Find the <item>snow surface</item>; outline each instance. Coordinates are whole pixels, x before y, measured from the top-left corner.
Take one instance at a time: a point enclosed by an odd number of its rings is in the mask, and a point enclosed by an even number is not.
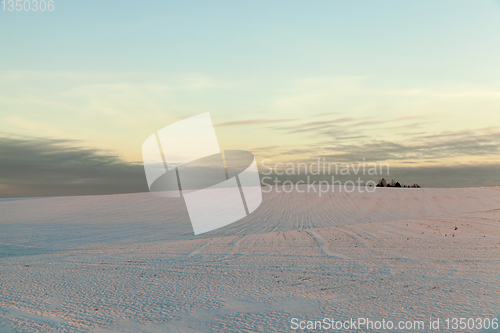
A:
[[[473,317],[494,318],[500,314],[500,187],[459,189],[378,189],[373,193],[322,193],[276,193],[280,188],[264,194],[263,203],[254,213],[240,221],[206,234],[194,236],[182,198],[157,198],[149,193],[118,195],[45,198],[0,202],[0,332],[289,332],[291,319],[321,320],[325,317],[347,320],[365,316],[373,320],[423,320],[428,323],[429,318]]]

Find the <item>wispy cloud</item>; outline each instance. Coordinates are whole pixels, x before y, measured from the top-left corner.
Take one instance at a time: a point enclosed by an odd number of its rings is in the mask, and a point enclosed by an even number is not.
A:
[[[222,126],[220,127],[229,126],[242,126],[263,125],[271,125],[269,124],[288,122],[294,121],[297,119],[246,119],[248,120],[244,120],[227,122],[216,124],[216,126]]]
[[[352,143],[336,142],[335,144],[325,145],[324,142],[316,145],[309,145],[310,152],[325,152],[319,157],[325,157],[331,160],[342,161],[359,161],[364,159],[367,161],[397,161],[406,162],[410,161],[419,162],[434,160],[467,157],[472,158],[476,157],[495,156],[500,156],[500,130],[488,132],[484,129],[481,134],[474,131],[463,131],[452,134],[429,136],[421,136],[417,135],[400,142],[371,138],[357,142]],[[298,153],[303,153],[302,148],[281,151],[283,155],[294,155]]]

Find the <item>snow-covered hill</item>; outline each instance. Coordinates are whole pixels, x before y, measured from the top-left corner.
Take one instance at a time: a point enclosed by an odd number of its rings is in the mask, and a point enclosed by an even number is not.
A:
[[[445,331],[442,321],[449,317],[481,317],[493,319],[500,313],[500,189],[496,187],[460,189],[378,189],[373,193],[303,193],[265,193],[262,206],[245,219],[201,236],[194,236],[182,200],[159,198],[147,193],[121,195],[47,198],[0,202],[0,332],[255,332],[290,331],[292,318],[313,320],[367,317],[373,320],[423,320],[427,324],[430,318],[441,318],[441,331]]]

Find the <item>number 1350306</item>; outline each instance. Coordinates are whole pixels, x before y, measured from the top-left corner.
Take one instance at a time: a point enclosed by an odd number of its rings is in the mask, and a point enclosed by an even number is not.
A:
[[[54,0],[2,0],[1,4],[2,4],[3,11],[52,11],[55,9],[54,4]]]

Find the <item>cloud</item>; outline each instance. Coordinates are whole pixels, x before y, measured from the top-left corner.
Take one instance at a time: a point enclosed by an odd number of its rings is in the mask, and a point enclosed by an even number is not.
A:
[[[418,132],[404,131],[421,128],[426,122],[414,122],[410,123],[402,123],[397,126],[361,131],[354,129],[349,126],[337,126],[331,123],[319,127],[330,126],[311,134],[317,140],[303,144],[275,147],[271,150],[257,149],[257,153],[263,157],[284,162],[292,156],[297,160],[304,161],[320,157],[333,162],[351,162],[364,160],[368,162],[416,163],[422,165],[428,163],[438,163],[443,164],[443,161],[464,161],[468,163],[483,164],[488,160],[495,163],[500,161],[500,129],[496,127],[489,127],[476,130],[460,131],[449,131],[438,133]],[[391,132],[393,136],[383,135]]]
[[[117,156],[100,150],[81,147],[81,142],[73,140],[25,137],[8,135],[2,135],[0,142],[0,198],[56,196],[73,195],[89,195],[144,192],[148,191],[142,164],[125,162]],[[397,160],[407,165],[422,159],[432,160],[441,157],[468,155],[481,156],[500,153],[500,134],[492,129],[488,132],[483,131],[479,134],[472,131],[466,131],[436,135],[420,135],[420,142],[405,144],[386,141],[379,141],[354,145],[327,145],[328,140],[312,145],[292,147],[269,146],[256,148],[257,152],[263,153],[272,151],[283,156],[290,155],[301,155],[301,162],[316,162],[318,157],[328,162],[354,162],[359,161],[374,162],[388,160]],[[391,166],[389,177],[410,184],[415,182],[425,187],[456,187],[500,185],[500,164],[479,165],[438,166]],[[364,181],[375,180],[378,176],[362,178]],[[344,181],[350,177],[335,177],[339,180]]]
[[[261,124],[267,125],[275,123],[289,122],[297,120],[295,119],[249,119],[247,120],[235,121],[216,124],[216,126],[238,126],[259,125],[263,125]]]
[[[364,127],[373,130],[380,130],[387,129],[386,124],[395,123],[399,123],[399,125],[392,128],[414,126],[418,122],[414,122],[407,124],[403,124],[404,122],[417,120],[423,118],[419,116],[407,116],[384,120],[382,119],[376,119],[372,116],[369,117],[345,117],[327,120],[315,121],[311,122],[309,121],[303,122],[288,126],[275,127],[274,129],[287,131],[288,134],[309,132],[315,135],[322,135],[331,133],[332,131],[345,133],[347,131],[359,131],[358,127]],[[417,124],[428,123],[426,122],[420,122]]]
[[[338,114],[338,112],[323,112],[325,113],[320,113],[312,115],[311,117],[321,117],[328,116],[336,114]]]
[[[272,146],[258,147],[251,148],[252,152],[257,153],[272,151],[276,151],[276,150],[280,149],[280,146],[276,145]]]
[[[285,162],[291,158],[303,161],[313,158],[321,157],[334,162],[347,162],[358,161],[385,162],[390,161],[396,164],[431,164],[438,163],[442,164],[446,160],[448,165],[464,163],[472,163],[481,164],[491,157],[491,162],[499,162],[500,150],[500,128],[493,126],[472,130],[432,132],[422,130],[436,124],[431,120],[422,116],[411,115],[386,119],[374,117],[335,116],[330,119],[313,120],[309,117],[301,119],[283,119],[284,122],[294,120],[294,123],[280,124],[278,120],[274,121],[266,119],[251,119],[223,124],[232,125],[246,125],[263,124],[267,128],[287,135],[301,133],[306,134],[306,140],[299,144],[272,145],[261,147],[255,147],[251,150],[260,158],[270,158],[277,161]]]
[[[403,142],[398,142],[387,140],[377,140],[373,139],[368,142],[361,142],[349,144],[343,143],[339,143],[323,148],[331,153],[323,155],[341,161],[358,161],[364,158],[368,161],[419,161],[433,159],[438,159],[464,157],[500,156],[500,134],[499,130],[488,132],[484,129],[480,131],[464,131],[431,136],[412,136]]]
[[[100,150],[86,148],[78,146],[80,142],[72,140],[62,140],[4,135],[0,137],[0,197],[29,197],[75,195],[104,194],[142,192],[148,191],[142,164],[125,162],[118,157]]]

